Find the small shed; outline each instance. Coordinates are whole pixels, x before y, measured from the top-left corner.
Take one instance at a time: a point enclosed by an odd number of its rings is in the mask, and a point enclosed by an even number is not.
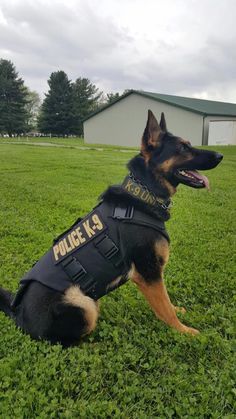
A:
[[[192,145],[221,145],[236,144],[236,104],[161,94],[142,91],[131,90],[113,102],[103,107],[96,112],[88,116],[84,123],[84,137],[86,143],[93,143],[135,147],[139,146],[140,141],[146,122],[148,109],[151,109],[157,118],[160,118],[161,112],[164,112],[166,117],[168,130],[173,133],[191,141]]]

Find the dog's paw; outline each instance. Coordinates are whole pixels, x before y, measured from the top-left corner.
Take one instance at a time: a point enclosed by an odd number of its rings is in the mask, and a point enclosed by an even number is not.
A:
[[[184,326],[184,329],[181,331],[184,333],[188,333],[192,335],[196,335],[200,333],[200,331],[196,329],[190,327]]]

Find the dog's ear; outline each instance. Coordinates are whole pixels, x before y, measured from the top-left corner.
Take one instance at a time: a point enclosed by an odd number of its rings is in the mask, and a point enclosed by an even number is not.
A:
[[[143,156],[147,159],[151,152],[152,151],[159,145],[159,138],[161,133],[161,129],[154,115],[151,110],[148,110],[148,118],[146,126],[143,134],[141,146],[141,152]]]
[[[163,132],[167,132],[167,126],[164,113],[162,112],[161,114],[160,127]]]

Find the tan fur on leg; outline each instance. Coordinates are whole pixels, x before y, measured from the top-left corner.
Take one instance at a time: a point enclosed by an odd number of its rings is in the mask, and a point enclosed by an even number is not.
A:
[[[88,324],[87,329],[85,334],[87,334],[91,333],[91,331],[95,329],[98,317],[99,311],[99,307],[98,302],[95,302],[94,300],[87,296],[85,296],[78,286],[72,286],[66,290],[64,298],[64,302],[71,305],[82,308],[84,310],[85,314],[85,318]]]
[[[147,300],[158,318],[177,330],[183,333],[189,333],[194,335],[198,333],[198,330],[192,328],[184,325],[185,324],[181,323],[176,314],[176,309],[172,304],[169,297],[163,280],[161,279],[156,282],[148,284],[140,275],[133,266],[130,272],[130,277],[137,285],[140,290],[144,295]]]

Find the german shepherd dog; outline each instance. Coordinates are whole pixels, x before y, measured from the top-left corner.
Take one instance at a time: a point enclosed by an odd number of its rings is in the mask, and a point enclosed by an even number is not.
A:
[[[169,216],[170,199],[175,193],[179,184],[183,184],[195,188],[209,188],[209,183],[207,177],[200,174],[197,170],[208,170],[217,166],[223,157],[220,153],[193,148],[190,142],[168,132],[163,112],[159,124],[153,114],[149,109],[147,123],[142,137],[140,153],[128,163],[128,167],[134,179],[158,200],[158,208],[131,194],[121,185],[111,186],[103,194],[101,199],[105,202],[113,202],[119,205],[130,205],[151,216],[158,210],[158,216],[167,220]],[[12,304],[15,296],[10,292],[0,287],[0,309],[15,321],[16,325],[35,339],[44,339],[54,343],[58,342],[65,346],[78,343],[81,337],[91,332],[95,328],[99,312],[98,301],[83,292],[78,285],[72,284],[62,292],[54,290],[36,281],[31,281],[23,294],[17,307]],[[158,232],[147,226],[128,223],[123,231],[122,241],[124,245],[124,258],[127,268],[126,279],[131,279],[147,299],[157,318],[178,331],[195,335],[199,331],[183,324],[177,317],[178,311],[185,312],[184,308],[174,306],[171,302],[164,284],[163,272],[169,256],[169,246],[168,239]],[[113,278],[115,283],[118,278]]]

